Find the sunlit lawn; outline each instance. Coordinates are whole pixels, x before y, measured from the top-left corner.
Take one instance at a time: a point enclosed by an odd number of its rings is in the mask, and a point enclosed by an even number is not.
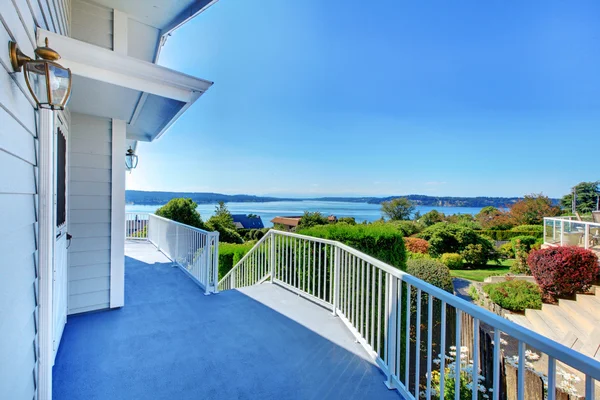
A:
[[[483,282],[485,278],[491,276],[504,275],[508,273],[510,267],[515,260],[511,259],[509,260],[503,260],[500,265],[498,265],[492,262],[487,265],[486,268],[476,269],[451,270],[451,276],[466,279],[474,281]]]

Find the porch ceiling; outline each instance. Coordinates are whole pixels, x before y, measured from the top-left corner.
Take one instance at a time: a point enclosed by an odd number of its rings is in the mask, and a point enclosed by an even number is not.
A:
[[[122,55],[106,49],[40,29],[38,29],[38,44],[42,45],[47,36],[51,47],[61,55],[60,63],[64,66],[70,68],[73,74],[72,97],[69,103],[69,109],[73,112],[123,120],[127,122],[127,139],[139,141],[151,141],[161,136],[213,83],[144,61]]]

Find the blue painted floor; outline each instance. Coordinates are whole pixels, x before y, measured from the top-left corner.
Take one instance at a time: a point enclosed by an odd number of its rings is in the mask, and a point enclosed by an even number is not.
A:
[[[196,284],[148,243],[127,243],[126,250],[125,308],[69,317],[54,368],[53,394],[55,399],[360,399],[399,399],[397,392],[388,390],[383,383],[384,377],[378,368],[368,361],[366,354],[339,320],[323,309],[277,286],[268,284],[206,296]]]

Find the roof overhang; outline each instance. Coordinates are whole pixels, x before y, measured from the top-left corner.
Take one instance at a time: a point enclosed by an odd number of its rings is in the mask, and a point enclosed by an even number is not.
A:
[[[38,46],[43,46],[45,38],[49,39],[50,46],[61,55],[60,64],[71,69],[73,77],[72,96],[68,106],[71,111],[111,118],[121,119],[127,121],[127,140],[151,141],[161,136],[213,83],[209,81],[190,76],[152,63],[119,54],[113,51],[57,34],[38,28],[37,33]]]

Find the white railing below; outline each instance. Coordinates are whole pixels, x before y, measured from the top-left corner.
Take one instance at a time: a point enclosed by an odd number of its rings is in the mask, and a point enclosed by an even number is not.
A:
[[[465,382],[479,382],[482,368],[486,365],[491,390],[486,391],[486,397],[476,390],[466,393],[473,400],[480,400],[489,396],[490,400],[500,400],[502,360],[510,355],[517,368],[516,399],[523,400],[525,396],[525,374],[529,367],[530,350],[545,354],[544,363],[547,373],[547,399],[554,400],[557,396],[557,390],[564,382],[558,373],[563,365],[568,365],[582,377],[586,399],[594,399],[595,381],[600,379],[600,362],[512,322],[339,242],[279,231],[270,230],[219,283],[219,288],[223,290],[258,284],[268,280],[322,305],[339,317],[386,375],[385,384],[392,389],[396,389],[407,399],[447,398],[444,392],[451,386],[456,400],[464,398]],[[461,344],[466,335],[471,335],[471,352],[462,362],[454,362],[440,353],[456,357],[462,353]],[[481,351],[480,326],[491,327],[492,349]],[[433,371],[439,371],[437,381],[433,379]],[[511,346],[504,344],[505,337],[510,339]],[[469,316],[469,325],[464,324],[465,316]],[[465,377],[455,381],[454,376]]]
[[[125,212],[125,238],[131,240],[147,240],[148,234],[148,225],[149,213]]]
[[[197,283],[203,288],[206,294],[218,292],[218,259],[219,233],[206,231],[152,214],[150,214],[148,221],[148,240],[173,261]]]
[[[544,242],[546,245],[559,246],[575,246],[600,251],[600,223],[573,220],[571,217],[554,218],[544,218]]]

